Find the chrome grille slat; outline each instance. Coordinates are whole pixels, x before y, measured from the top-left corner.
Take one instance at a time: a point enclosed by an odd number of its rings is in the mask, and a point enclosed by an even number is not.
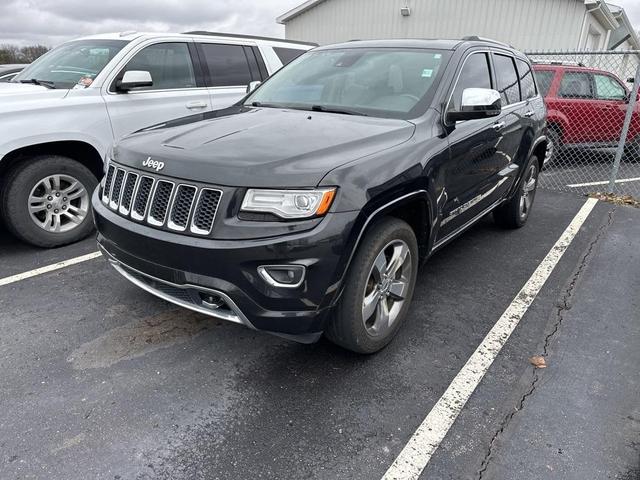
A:
[[[168,209],[172,196],[175,183],[164,180],[158,180],[156,183],[150,204],[147,220],[148,223],[155,226],[160,226],[164,225]]]
[[[133,172],[128,172],[125,180],[120,203],[119,210],[120,213],[126,216],[129,214],[131,207],[132,202],[134,198],[134,193],[139,179],[139,175]]]
[[[179,183],[174,183],[171,179],[146,172],[137,171],[111,163],[106,174],[101,198],[104,204],[121,215],[157,228],[203,236],[211,233],[223,191],[216,188]]]
[[[168,228],[178,231],[186,231],[191,212],[196,196],[197,189],[195,186],[180,184],[177,189],[167,223]]]
[[[147,176],[143,176],[140,180],[136,193],[133,208],[131,214],[132,218],[140,221],[144,219],[152,190],[155,182],[154,178]]]
[[[115,210],[119,208],[121,190],[126,172],[123,168],[118,168],[116,171],[112,189],[109,203],[109,207]]]
[[[193,233],[202,235],[206,235],[210,233],[212,229],[218,205],[222,195],[222,191],[210,188],[202,188],[200,192],[192,220],[190,230]]]
[[[103,203],[108,204],[111,194],[111,189],[113,181],[113,176],[116,168],[112,165],[110,165],[107,172],[104,185],[102,199]]]

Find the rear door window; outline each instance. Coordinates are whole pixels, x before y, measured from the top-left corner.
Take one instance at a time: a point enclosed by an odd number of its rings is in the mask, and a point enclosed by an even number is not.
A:
[[[552,82],[555,75],[555,72],[551,70],[535,70],[535,76],[539,90],[544,98],[548,95]]]
[[[244,86],[248,84],[252,81],[252,76],[249,62],[242,45],[233,45],[202,43],[201,47],[204,55],[204,59],[209,71],[209,86],[213,87],[230,86]]]
[[[306,50],[290,48],[277,47],[273,47],[274,51],[284,66],[286,65],[300,56],[306,52]]]
[[[535,97],[537,93],[535,84],[533,76],[530,65],[526,61],[517,58],[516,62],[520,84],[521,92],[521,96],[522,100],[526,100]]]
[[[590,99],[594,98],[592,78],[591,74],[582,72],[565,72],[562,78],[558,95],[563,98],[584,99]]]
[[[494,61],[495,73],[499,90],[503,104],[506,105],[516,103],[520,101],[520,93],[518,77],[513,58],[509,56],[498,54],[494,54]]]
[[[452,97],[452,103],[451,108],[455,111],[459,111],[461,106],[462,96],[464,90],[468,88],[481,88],[492,89],[492,84],[488,57],[486,53],[474,53],[467,58],[462,68],[455,88]]]

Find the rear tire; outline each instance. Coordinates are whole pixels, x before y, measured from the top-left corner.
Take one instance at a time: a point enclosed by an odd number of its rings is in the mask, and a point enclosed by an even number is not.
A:
[[[0,201],[0,205],[7,228],[17,237],[35,246],[48,248],[60,246],[78,241],[90,234],[93,230],[90,202],[91,196],[99,181],[88,168],[73,159],[55,155],[45,155],[32,158],[14,167],[8,174]]]
[[[411,227],[404,221],[394,218],[387,218],[372,228],[366,235],[358,248],[345,280],[345,287],[340,300],[325,331],[325,336],[332,342],[356,353],[369,354],[379,351],[391,341],[403,323],[410,305],[416,281],[418,265],[418,249],[416,237]]]
[[[539,159],[533,154],[527,163],[523,174],[520,179],[517,190],[511,199],[498,207],[494,212],[494,218],[497,224],[505,228],[515,229],[524,226],[528,219],[533,204],[538,183],[539,169]]]
[[[544,160],[543,169],[552,167],[557,166],[558,161],[562,151],[561,135],[557,129],[552,127],[548,129],[547,136],[547,147]]]

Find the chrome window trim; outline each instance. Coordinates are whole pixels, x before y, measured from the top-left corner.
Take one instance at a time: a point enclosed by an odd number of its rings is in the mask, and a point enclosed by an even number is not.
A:
[[[196,211],[199,204],[204,191],[209,191],[218,192],[220,195],[219,201],[213,216],[210,229],[208,231],[198,228],[195,224],[195,218],[196,212],[193,213],[190,224],[190,232],[200,235],[206,235],[210,234],[213,228],[220,204],[222,199],[223,193],[221,190],[212,188],[205,187],[200,189],[200,191],[198,195],[198,199],[195,205]]]
[[[171,202],[173,198],[175,190],[175,183],[171,181],[162,179],[157,179],[155,183],[152,195],[150,196],[147,211],[146,222],[151,225],[159,227],[163,226],[167,218],[167,214],[171,207]],[[154,203],[158,187],[162,183],[171,184],[171,189],[169,198],[163,221],[161,222],[152,217],[152,207]]]
[[[188,184],[181,183],[176,186],[174,197],[174,200],[168,213],[167,222],[167,227],[172,230],[179,232],[183,232],[188,229],[195,201],[198,196],[198,189],[196,186]],[[188,211],[186,224],[183,228],[175,224],[171,219],[172,214],[175,207],[175,199],[181,187],[190,188],[194,190],[194,194]]]
[[[522,58],[517,56],[512,52],[506,50],[496,49],[484,49],[480,50],[474,50],[465,57],[459,70],[457,73],[455,81],[447,99],[442,115],[443,125],[449,125],[446,121],[446,115],[449,109],[450,104],[461,74],[464,67],[467,61],[472,55],[481,53],[490,55],[494,53],[500,55],[509,56],[515,61],[516,58],[523,60]],[[501,108],[501,114],[506,111],[520,107],[540,96],[538,91],[536,96],[517,102],[506,105]],[[489,56],[489,65],[491,78],[492,84],[495,76],[495,71],[492,58]],[[530,62],[527,61],[528,65],[533,73],[533,68]],[[537,90],[537,83],[536,85],[536,92]]]

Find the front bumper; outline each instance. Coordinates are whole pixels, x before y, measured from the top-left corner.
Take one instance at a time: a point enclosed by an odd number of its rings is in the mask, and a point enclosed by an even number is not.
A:
[[[357,217],[357,212],[330,214],[317,226],[309,231],[265,239],[221,240],[198,238],[160,230],[123,218],[105,206],[94,192],[92,203],[100,247],[116,270],[133,283],[153,294],[173,303],[202,313],[305,342],[316,341],[322,333],[327,316],[338,294],[344,266],[349,255],[350,234]],[[281,288],[270,285],[257,273],[260,265],[298,264],[306,266],[306,277],[298,288]],[[221,306],[212,307],[201,302],[202,295],[215,295],[223,301]]]

